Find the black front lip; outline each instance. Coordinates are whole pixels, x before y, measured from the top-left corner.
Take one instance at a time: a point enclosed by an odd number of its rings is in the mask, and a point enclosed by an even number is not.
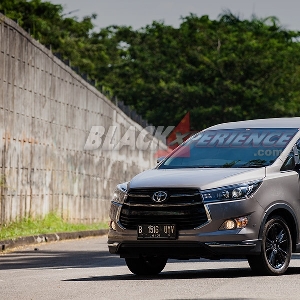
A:
[[[119,254],[122,258],[128,257],[151,256],[164,256],[170,258],[179,259],[204,258],[216,259],[217,258],[240,258],[245,257],[248,255],[252,255],[259,254],[261,250],[261,240],[253,240],[251,241],[245,241],[238,243],[233,243],[215,242],[211,243],[168,241],[169,242],[155,241],[126,241],[118,243],[119,242],[108,242],[109,251],[113,254]]]

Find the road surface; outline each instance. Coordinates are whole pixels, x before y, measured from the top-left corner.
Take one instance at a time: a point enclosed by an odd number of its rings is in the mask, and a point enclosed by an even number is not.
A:
[[[135,276],[127,269],[124,260],[108,253],[106,242],[107,236],[100,237],[57,242],[26,247],[7,254],[0,254],[0,299],[6,300],[23,299],[40,299],[44,300],[53,299],[63,300],[68,299],[106,299],[118,300],[129,299],[256,299],[300,299],[300,255],[294,255],[286,275],[278,277],[265,277],[253,276],[246,260],[235,261],[231,260],[211,261],[205,259],[189,261],[179,261],[173,260],[169,261],[164,271],[159,275],[148,278]]]

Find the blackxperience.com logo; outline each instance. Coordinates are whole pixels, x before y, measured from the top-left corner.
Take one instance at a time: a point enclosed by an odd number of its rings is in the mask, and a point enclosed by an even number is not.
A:
[[[92,126],[84,147],[84,150],[94,150],[101,149],[105,151],[119,151],[124,147],[128,147],[132,150],[150,151],[155,152],[156,157],[165,156],[171,152],[179,145],[190,137],[194,132],[190,131],[190,115],[188,112],[177,126],[157,126],[159,127],[151,126],[141,129],[131,125],[123,134],[120,126],[111,126],[107,129],[103,126]],[[165,149],[161,149],[157,140],[160,140],[169,148]]]

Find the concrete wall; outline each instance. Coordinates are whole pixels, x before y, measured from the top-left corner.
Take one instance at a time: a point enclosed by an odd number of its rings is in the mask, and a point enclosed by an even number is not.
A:
[[[118,127],[120,137],[131,125],[140,130],[140,126],[135,123],[116,107],[97,90],[86,82],[58,59],[46,48],[33,39],[15,23],[0,14],[0,183],[0,225],[24,217],[31,217],[43,216],[50,212],[57,212],[67,220],[73,222],[95,222],[107,220],[109,202],[116,184],[128,180],[136,174],[155,165],[154,151],[143,151],[124,146],[120,151],[110,151],[99,149],[92,151],[84,151],[84,146],[92,126],[103,126],[107,129],[113,125]],[[160,143],[155,138],[154,144]]]

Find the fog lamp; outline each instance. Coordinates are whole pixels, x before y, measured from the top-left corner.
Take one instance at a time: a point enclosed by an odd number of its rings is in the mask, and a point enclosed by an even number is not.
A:
[[[247,226],[248,222],[248,217],[246,216],[242,217],[241,217],[233,219],[229,219],[223,222],[219,229],[222,230],[226,230],[241,229]]]
[[[236,228],[236,224],[234,220],[227,220],[222,224],[221,229],[227,230],[231,230]]]

